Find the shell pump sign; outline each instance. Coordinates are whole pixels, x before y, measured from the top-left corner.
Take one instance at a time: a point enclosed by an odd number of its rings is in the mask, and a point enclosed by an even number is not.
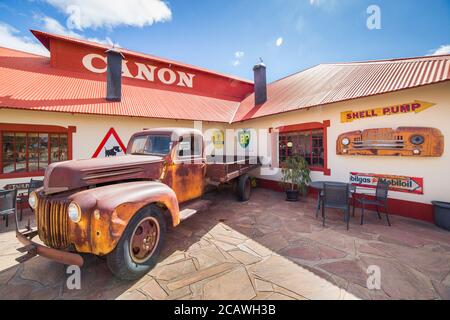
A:
[[[355,111],[349,110],[341,113],[341,122],[344,123],[352,122],[356,120],[360,120],[368,118],[372,118],[376,117],[397,115],[404,114],[413,113],[417,114],[424,111],[429,108],[435,105],[435,103],[428,102],[416,100],[414,101],[396,105],[382,107],[378,107],[370,109]]]
[[[364,187],[369,188],[375,188],[379,180],[386,181],[389,183],[389,190],[394,191],[409,193],[420,194],[424,194],[424,187],[423,178],[412,177],[391,175],[373,174],[350,172],[350,183],[356,186]]]

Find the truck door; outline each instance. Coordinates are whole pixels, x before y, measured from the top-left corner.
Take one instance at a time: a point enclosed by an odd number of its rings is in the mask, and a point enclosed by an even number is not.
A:
[[[204,179],[206,171],[206,166],[203,149],[203,139],[201,135],[189,134],[191,135],[182,136],[177,146],[176,155],[174,162],[172,181],[172,188],[175,192],[180,203],[194,199],[202,196],[204,189]]]

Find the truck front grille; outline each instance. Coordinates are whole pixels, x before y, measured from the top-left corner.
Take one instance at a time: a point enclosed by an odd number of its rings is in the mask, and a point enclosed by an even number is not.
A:
[[[44,197],[38,199],[38,205],[35,211],[39,238],[48,246],[58,249],[63,249],[69,246],[68,235],[68,218],[67,211],[70,201],[51,200]]]

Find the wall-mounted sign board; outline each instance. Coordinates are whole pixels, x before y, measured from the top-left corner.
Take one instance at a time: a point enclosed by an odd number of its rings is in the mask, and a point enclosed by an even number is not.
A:
[[[99,145],[92,157],[95,158],[100,158],[120,156],[126,154],[126,148],[122,141],[118,135],[114,128],[110,128],[109,130]]]
[[[428,102],[416,100],[412,102],[390,106],[380,107],[356,111],[345,111],[341,113],[341,122],[344,123],[362,119],[378,117],[404,114],[413,113],[419,113],[435,105],[435,103]]]
[[[364,173],[350,172],[350,181],[353,185],[362,187],[371,188],[375,188],[379,180],[385,181],[389,183],[389,190],[401,192],[419,194],[423,194],[424,185],[423,178],[412,177],[391,175],[376,174]]]
[[[401,156],[424,157],[441,157],[444,150],[444,137],[439,129],[424,127],[399,127],[398,129],[384,128],[371,129],[354,131],[341,134],[337,140],[336,149],[337,155],[382,156]]]

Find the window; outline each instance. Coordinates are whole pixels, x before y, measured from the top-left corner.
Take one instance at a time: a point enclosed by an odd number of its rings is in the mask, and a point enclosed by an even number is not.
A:
[[[202,141],[202,137],[197,135],[191,135],[189,136],[185,136],[181,137],[178,146],[178,156],[181,157],[197,157],[202,155],[202,146],[203,148]]]
[[[313,168],[324,168],[323,128],[319,130],[311,130],[299,132],[285,133],[286,134],[281,133],[279,137],[279,158],[281,163],[284,163],[289,156],[296,155],[300,155],[304,157],[312,169]]]
[[[74,127],[65,128],[54,126],[8,124],[0,124],[0,143],[2,151],[0,158],[0,177],[15,177],[26,176],[41,175],[51,162],[52,163],[71,159],[71,134],[76,131]]]
[[[2,169],[1,173],[5,174],[10,173],[30,172],[43,171],[51,163],[67,160],[67,134],[30,133],[18,132],[2,132]]]
[[[322,122],[313,122],[289,125],[276,128],[276,135],[277,139],[274,139],[273,150],[276,150],[277,146],[276,141],[278,141],[279,163],[275,162],[272,165],[281,167],[289,156],[297,154],[303,156],[309,164],[312,171],[321,171],[325,175],[330,175],[332,171],[328,168],[327,153],[327,130],[330,126],[331,122],[327,119]]]
[[[134,139],[132,143],[131,150],[131,154],[154,155],[167,155],[170,151],[172,145],[170,136],[145,135],[146,136],[139,136]]]

